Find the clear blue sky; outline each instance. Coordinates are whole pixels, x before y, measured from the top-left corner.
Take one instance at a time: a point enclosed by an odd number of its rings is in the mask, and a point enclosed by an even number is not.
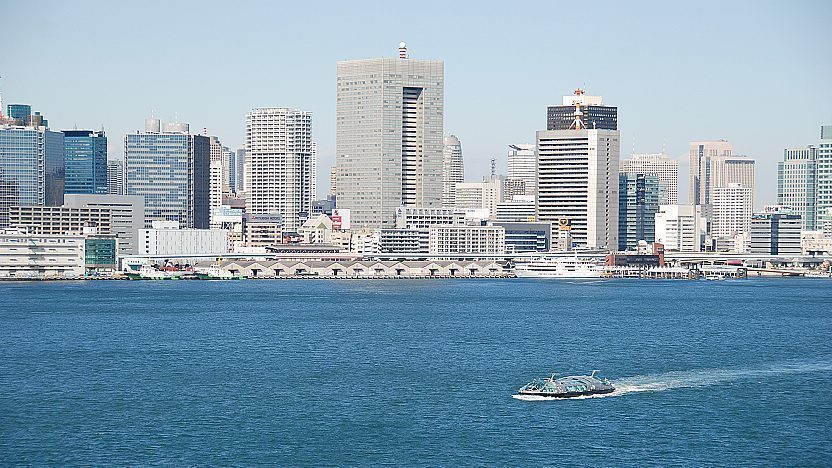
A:
[[[103,124],[108,132],[111,156],[122,156],[122,134],[140,129],[152,110],[162,119],[189,122],[195,132],[205,127],[232,148],[244,144],[244,115],[251,107],[286,106],[312,111],[314,137],[319,145],[319,192],[325,192],[335,149],[335,65],[338,60],[396,55],[397,43],[406,40],[412,57],[446,61],[445,130],[462,140],[467,179],[474,180],[489,172],[489,158],[496,157],[502,170],[509,143],[533,142],[535,131],[545,129],[546,107],[581,85],[618,107],[623,153],[661,151],[684,161],[679,194],[686,199],[688,141],[725,138],[734,144],[735,151],[758,159],[756,205],[775,201],[776,165],[784,148],[817,144],[820,124],[832,124],[832,1],[577,2],[313,2],[118,2],[12,1],[0,6],[4,44],[0,50],[0,84],[5,102],[29,103],[46,115],[52,128],[97,128]]]

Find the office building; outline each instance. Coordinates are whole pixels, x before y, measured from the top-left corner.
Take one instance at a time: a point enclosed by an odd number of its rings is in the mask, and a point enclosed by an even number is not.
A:
[[[536,221],[536,205],[534,197],[529,195],[518,196],[518,195],[509,200],[505,200],[497,204],[495,218],[497,221],[510,222],[527,222]]]
[[[660,181],[657,176],[637,173],[619,173],[619,220],[618,249],[622,251],[636,249],[640,240],[650,243],[655,242],[655,219],[659,204]]]
[[[402,43],[399,57],[344,61],[337,63],[336,155],[337,167],[337,202],[339,207],[352,210],[352,220],[355,227],[389,228],[394,226],[396,209],[401,206],[409,208],[440,208],[442,204],[443,178],[444,65],[442,61],[410,59]]]
[[[159,120],[147,119],[145,132],[138,132],[125,135],[126,191],[128,195],[143,196],[145,205],[145,226],[155,221],[176,221],[184,228],[208,229],[210,222],[210,146],[208,137],[188,134],[188,125],[183,123],[170,123],[165,126],[165,131],[159,133]]]
[[[9,210],[9,228],[14,229],[22,229],[31,234],[60,235],[65,234],[83,234],[86,227],[94,226],[102,234],[111,234],[112,216],[110,209],[99,207],[81,208],[58,206],[11,206]]]
[[[246,152],[245,148],[240,148],[235,151],[234,170],[234,193],[241,193],[246,190],[245,183],[245,170]]]
[[[72,277],[84,275],[85,269],[85,236],[81,233],[69,235],[41,234],[29,233],[25,230],[0,230],[0,277]]]
[[[382,229],[378,230],[378,253],[385,253],[429,254],[429,229],[414,229],[408,228],[400,229]]]
[[[821,126],[821,138],[818,146],[817,155],[816,223],[816,230],[832,231],[832,125]]]
[[[107,193],[113,195],[125,195],[125,184],[124,162],[120,160],[109,160],[107,166]]]
[[[691,204],[709,207],[711,203],[710,198],[712,194],[711,158],[719,156],[731,156],[733,152],[733,148],[732,144],[724,140],[717,141],[702,141],[690,143],[690,178],[689,199]]]
[[[673,205],[678,204],[678,161],[668,158],[666,154],[660,153],[652,154],[634,154],[628,159],[622,159],[620,166],[620,173],[631,173],[648,175],[657,177],[659,181],[659,205]]]
[[[655,221],[655,242],[663,244],[668,251],[687,252],[700,252],[703,248],[706,226],[706,221],[699,205],[662,205],[656,214]]]
[[[8,209],[12,206],[60,206],[63,202],[64,188],[64,133],[50,131],[44,127],[29,127],[0,125],[0,190],[0,228],[8,227]]]
[[[755,185],[755,160],[747,156],[739,155],[733,155],[729,156],[718,156],[712,157],[710,162],[711,190],[723,187],[727,187],[731,184],[739,184],[754,191]]]
[[[515,197],[527,197],[526,180],[515,178],[507,178],[503,180],[503,200],[508,201],[515,199]]]
[[[330,179],[329,177],[330,184],[329,195],[336,198],[337,190],[337,167],[338,166],[334,165],[330,167]]]
[[[429,253],[433,255],[452,254],[472,254],[499,255],[505,253],[505,229],[500,226],[430,226],[429,231]]]
[[[502,180],[498,177],[492,177],[481,182],[465,182],[457,183],[455,191],[455,208],[462,209],[481,209],[487,211],[489,219],[495,219],[497,204],[503,201],[502,192]]]
[[[399,207],[396,211],[396,220],[395,227],[398,229],[427,229],[431,226],[440,225],[461,225],[465,224],[465,215],[464,211],[448,208],[431,208],[433,209]]]
[[[800,215],[793,213],[791,207],[778,206],[766,206],[763,212],[752,215],[750,225],[751,234],[750,253],[773,255],[791,255],[798,256],[802,255],[801,234],[801,223]]]
[[[604,106],[602,96],[587,96],[584,90],[578,88],[573,95],[563,97],[562,105],[556,106],[549,106],[547,112],[547,130],[565,130],[576,129],[576,120],[580,116],[581,128],[603,130],[617,130],[617,107]]]
[[[712,238],[725,237],[733,238],[739,235],[749,236],[750,232],[750,224],[753,206],[752,207],[753,196],[752,189],[733,183],[725,187],[714,188],[712,201],[713,217],[711,232]]]
[[[817,157],[818,147],[810,146],[806,148],[785,149],[783,161],[778,163],[777,205],[790,206],[794,213],[801,217],[803,229],[809,231],[816,230],[816,219],[817,177],[818,161]]]
[[[116,195],[98,195],[66,194],[64,202],[64,207],[76,209],[105,209],[110,211],[110,232],[118,237],[117,246],[119,257],[136,254],[138,250],[138,231],[144,228],[144,199],[140,196]]]
[[[455,194],[456,184],[464,181],[464,169],[461,144],[458,138],[454,135],[447,135],[444,137],[443,158],[443,170],[442,174],[443,180],[442,206],[447,207],[454,207],[456,199]]]
[[[505,241],[506,251],[510,253],[535,252],[547,252],[551,250],[552,244],[551,240],[552,232],[552,224],[548,222],[499,222],[492,222],[492,226],[503,227],[505,234]]]
[[[283,217],[279,214],[258,214],[244,213],[242,221],[242,233],[243,245],[247,247],[265,247],[283,243]]]
[[[6,117],[11,119],[15,119],[20,121],[17,125],[26,126],[30,125],[30,118],[32,114],[32,109],[30,105],[20,104],[8,104],[6,107]]]
[[[63,130],[64,140],[65,194],[106,194],[108,189],[107,160],[107,139],[104,131],[80,130]]]
[[[583,121],[582,91],[578,89],[573,110],[574,122],[568,129],[538,131],[536,137],[538,181],[537,196],[537,220],[557,223],[565,219],[571,226],[572,243],[579,248],[609,250],[618,248],[618,184],[620,141],[619,131],[611,129],[594,129]],[[603,103],[600,97],[594,97],[588,102],[597,107]],[[611,117],[607,117],[604,126],[611,126]],[[565,102],[572,97],[564,97]]]
[[[524,193],[521,195],[528,195],[535,196],[537,191],[537,164],[535,152],[535,145],[531,144],[517,144],[513,145],[508,145],[510,149],[507,158],[507,168],[506,181],[513,180],[522,180],[524,183]],[[506,197],[507,200],[511,198]]]
[[[277,213],[282,215],[284,222],[284,231],[294,232],[301,226],[311,210],[311,205],[314,198],[312,180],[314,176],[312,169],[314,167],[311,135],[312,127],[312,114],[301,110],[285,108],[256,108],[246,115],[246,178],[247,212],[258,214]]]
[[[181,256],[201,254],[220,254],[228,252],[228,231],[221,229],[180,229],[178,221],[153,221],[150,229],[140,229],[139,234],[139,255],[162,255]]]

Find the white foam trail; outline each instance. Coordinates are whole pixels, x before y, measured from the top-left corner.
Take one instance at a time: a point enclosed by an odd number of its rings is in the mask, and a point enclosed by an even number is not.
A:
[[[613,381],[616,388],[612,393],[577,397],[565,399],[561,398],[549,398],[526,395],[513,395],[514,398],[525,401],[539,401],[562,400],[615,397],[631,393],[648,392],[656,392],[682,388],[697,388],[754,378],[765,378],[782,375],[832,371],[832,362],[828,361],[820,362],[794,362],[780,363],[758,368],[716,369],[705,369],[693,371],[675,371],[666,373],[627,377]]]

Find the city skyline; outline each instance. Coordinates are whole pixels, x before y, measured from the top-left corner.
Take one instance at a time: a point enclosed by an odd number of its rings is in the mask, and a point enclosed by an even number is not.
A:
[[[106,127],[110,157],[123,157],[120,136],[138,129],[136,123],[153,113],[161,120],[190,122],[195,134],[204,127],[231,148],[242,147],[245,137],[245,114],[253,108],[270,106],[302,108],[313,113],[317,122],[312,139],[318,143],[317,185],[324,188],[335,157],[335,63],[340,60],[396,56],[398,41],[406,41],[413,59],[442,60],[446,65],[446,103],[444,132],[456,134],[466,145],[467,180],[477,180],[490,172],[489,159],[497,157],[500,173],[505,173],[505,146],[512,143],[533,143],[535,131],[545,127],[546,108],[576,86],[586,87],[590,94],[603,95],[620,108],[621,155],[663,151],[680,163],[680,180],[687,180],[687,147],[690,141],[725,139],[733,143],[736,151],[758,160],[755,206],[776,202],[775,195],[762,191],[777,183],[777,164],[784,149],[816,144],[819,126],[832,122],[832,90],[822,84],[832,66],[822,58],[832,55],[832,42],[821,21],[832,6],[821,2],[804,3],[817,14],[807,16],[784,5],[756,8],[750,3],[723,5],[709,2],[681,15],[668,6],[644,3],[622,6],[606,3],[584,7],[595,21],[609,25],[579,47],[561,39],[582,27],[564,19],[558,39],[545,34],[544,15],[528,15],[534,9],[552,13],[563,10],[559,5],[535,4],[518,10],[429,3],[413,14],[423,19],[438,14],[476,15],[478,21],[459,23],[457,28],[443,28],[441,22],[412,21],[413,26],[381,21],[391,15],[366,3],[353,6],[333,5],[321,13],[302,6],[281,6],[281,13],[314,18],[314,28],[289,23],[287,32],[305,27],[308,41],[282,41],[283,34],[261,26],[271,18],[281,17],[267,5],[257,5],[258,15],[251,15],[252,3],[235,10],[219,6],[197,9],[197,4],[167,5],[163,16],[154,15],[154,3],[132,14],[153,19],[140,31],[122,31],[117,20],[120,10],[107,3],[89,3],[98,14],[88,19],[82,10],[54,2],[50,8],[15,3],[6,8],[8,18],[24,18],[38,12],[38,21],[48,25],[53,34],[28,40],[26,48],[7,48],[0,68],[3,102],[29,104],[49,117],[52,130]],[[120,51],[152,50],[154,41],[174,40],[171,30],[182,36],[184,56],[159,57],[158,67],[146,67]],[[110,66],[94,73],[84,72],[95,56],[62,56],[54,46],[56,39],[106,55]],[[224,18],[233,34],[218,35],[196,28],[197,18]],[[199,68],[207,56],[218,56],[228,73],[201,72]],[[500,25],[512,25],[520,31],[512,37],[486,34]],[[271,50],[267,56],[242,49],[252,41]],[[5,28],[11,36],[23,33],[24,21],[13,21]],[[794,94],[807,97],[799,114],[792,112]],[[98,39],[112,32],[120,40],[102,44]],[[174,21],[186,13],[196,20],[182,25]],[[279,73],[290,66],[299,66],[305,73]],[[680,200],[687,200],[687,184],[680,184]],[[493,96],[484,109],[482,95]],[[664,103],[661,117],[653,110]],[[349,40],[335,39],[349,33]]]

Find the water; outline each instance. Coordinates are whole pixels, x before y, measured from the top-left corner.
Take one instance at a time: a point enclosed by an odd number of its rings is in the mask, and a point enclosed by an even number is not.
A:
[[[832,290],[825,280],[772,279],[713,282],[614,281],[562,282],[529,280],[148,282],[0,283],[0,464],[189,465],[342,465],[390,463],[412,465],[566,465],[771,464],[826,465],[832,455]],[[598,368],[619,387],[615,393],[601,397],[539,402],[518,401],[511,396],[525,382],[552,372],[578,373]]]

